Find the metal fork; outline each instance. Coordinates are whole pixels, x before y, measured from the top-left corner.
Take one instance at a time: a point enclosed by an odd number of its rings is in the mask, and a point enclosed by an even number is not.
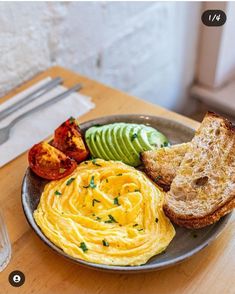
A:
[[[82,87],[82,85],[80,84],[76,84],[75,86],[71,88],[56,96],[48,101],[47,101],[24,113],[20,115],[10,122],[7,126],[0,129],[0,145],[7,141],[9,138],[11,128],[19,121],[30,114],[31,114],[40,110],[41,110],[47,106],[51,105],[54,103],[59,101],[68,96],[72,93],[76,91],[79,91]]]
[[[62,82],[62,78],[58,77],[49,81],[43,85],[42,86],[26,96],[25,98],[15,103],[11,106],[7,108],[4,110],[0,111],[0,121],[2,120],[15,111],[23,107],[24,106],[40,97],[54,88]]]

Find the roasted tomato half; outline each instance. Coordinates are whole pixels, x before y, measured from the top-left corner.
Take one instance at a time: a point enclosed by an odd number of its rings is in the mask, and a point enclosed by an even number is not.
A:
[[[67,176],[72,173],[75,168],[76,168],[77,164],[75,160],[71,159],[59,150],[49,144],[45,142],[41,142],[33,146],[30,150],[28,156],[29,165],[32,170],[39,176],[45,179],[52,180],[57,180]]]
[[[74,118],[71,118],[67,120],[60,126],[55,130],[54,137],[53,146],[65,153],[68,156],[76,160],[78,163],[83,161],[88,158],[89,152],[89,151],[82,137],[81,131],[79,127]]]

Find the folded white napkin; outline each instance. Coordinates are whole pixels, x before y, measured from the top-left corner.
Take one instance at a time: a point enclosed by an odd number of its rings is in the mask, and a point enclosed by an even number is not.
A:
[[[53,133],[54,129],[60,125],[64,121],[71,116],[78,117],[84,114],[95,107],[95,106],[90,97],[87,97],[76,92],[71,94],[55,104],[47,106],[44,109],[27,116],[16,124],[11,130],[9,139],[0,146],[0,167],[1,167],[27,150],[33,145],[44,139]],[[57,86],[57,87],[23,107],[22,109],[16,111],[0,122],[0,128],[1,128],[9,124],[12,120],[28,110],[52,98],[66,90],[66,88],[62,86]],[[50,80],[49,77],[35,84],[31,87],[8,100],[0,105],[0,111],[20,100],[30,93],[34,91]]]

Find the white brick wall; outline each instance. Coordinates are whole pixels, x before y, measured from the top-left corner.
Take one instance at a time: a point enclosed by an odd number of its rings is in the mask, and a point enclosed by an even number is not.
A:
[[[52,65],[57,64],[67,67],[95,79],[155,103],[174,109],[180,110],[186,96],[187,89],[193,79],[195,59],[200,3],[148,2],[37,2],[6,3],[0,2],[0,95],[26,80],[38,72]]]

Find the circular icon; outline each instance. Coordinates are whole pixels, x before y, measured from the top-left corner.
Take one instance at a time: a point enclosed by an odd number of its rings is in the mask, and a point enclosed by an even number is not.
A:
[[[14,287],[19,287],[23,285],[25,281],[25,276],[23,272],[17,270],[12,272],[11,272],[8,278],[10,284]]]
[[[207,10],[205,11],[204,11],[201,17],[201,19],[204,25],[211,27],[214,26],[220,26],[224,25],[227,19],[227,17],[224,11],[220,10]]]

